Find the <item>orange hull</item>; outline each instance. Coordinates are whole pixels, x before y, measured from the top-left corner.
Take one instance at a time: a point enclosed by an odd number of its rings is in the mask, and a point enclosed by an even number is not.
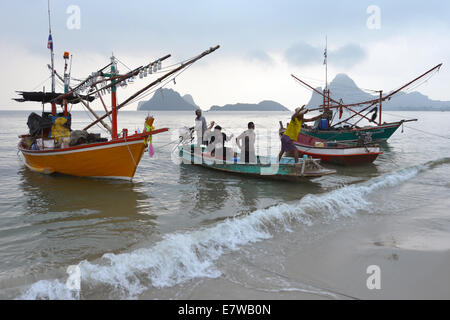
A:
[[[131,179],[134,175],[145,149],[144,138],[139,138],[126,141],[122,140],[111,142],[87,145],[72,148],[34,151],[24,149],[19,146],[19,149],[24,156],[26,166],[32,170],[46,174],[59,173],[76,176]]]

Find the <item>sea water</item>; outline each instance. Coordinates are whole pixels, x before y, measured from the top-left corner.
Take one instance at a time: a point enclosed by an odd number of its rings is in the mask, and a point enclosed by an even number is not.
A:
[[[81,178],[59,175],[44,175],[32,172],[25,167],[17,151],[18,135],[27,132],[27,111],[0,111],[0,151],[2,155],[0,193],[0,297],[8,299],[175,299],[237,297],[246,299],[261,298],[302,298],[306,296],[336,299],[344,298],[349,289],[318,278],[314,259],[303,260],[302,249],[314,250],[333,244],[333,233],[345,232],[365,254],[374,248],[361,249],[367,238],[354,230],[366,226],[385,224],[396,225],[395,235],[401,234],[404,248],[432,252],[447,257],[450,247],[449,195],[450,191],[450,112],[387,112],[384,121],[395,121],[403,117],[420,119],[401,128],[382,146],[384,153],[373,164],[354,168],[335,167],[337,174],[314,179],[303,183],[281,182],[246,178],[179,163],[176,150],[179,128],[193,125],[195,115],[187,112],[156,112],[155,128],[168,127],[170,132],[154,135],[155,157],[144,155],[132,182]],[[236,136],[246,129],[247,122],[252,121],[256,124],[258,154],[275,156],[279,151],[278,120],[289,121],[290,113],[255,113],[205,112],[206,119],[221,124],[226,134]],[[132,132],[142,128],[146,113],[127,111],[119,114],[119,127]],[[78,129],[91,120],[85,112],[73,112],[72,128]],[[105,134],[99,126],[91,131]],[[351,296],[364,297],[356,290]],[[418,220],[421,227],[411,228]]]

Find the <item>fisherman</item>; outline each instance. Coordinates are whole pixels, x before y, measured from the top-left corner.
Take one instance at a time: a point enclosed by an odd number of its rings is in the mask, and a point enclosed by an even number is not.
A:
[[[207,139],[205,139],[205,133],[207,129],[207,124],[206,120],[204,116],[202,116],[202,112],[200,108],[195,111],[196,116],[194,129],[196,133],[197,139],[197,145],[199,146],[203,144],[207,144]]]
[[[237,146],[241,149],[241,158],[240,156],[241,162],[244,158],[246,164],[251,163],[256,163],[255,145],[256,135],[254,131],[255,130],[255,126],[253,122],[248,122],[248,130],[245,131],[236,138],[236,142]]]
[[[211,156],[216,157],[217,154],[222,156],[222,160],[226,160],[227,158],[227,154],[233,154],[232,150],[227,150],[229,149],[225,147],[225,142],[231,140],[233,136],[233,134],[232,133],[229,137],[224,133],[222,131],[222,127],[218,125],[214,127],[214,131],[211,134],[211,139],[209,143],[210,148],[212,148],[211,152]]]
[[[298,163],[298,158],[299,156],[298,151],[294,144],[294,141],[297,141],[299,133],[300,133],[303,123],[309,122],[313,122],[322,117],[323,114],[310,119],[305,119],[304,116],[309,110],[305,110],[305,104],[301,108],[297,108],[293,116],[292,117],[290,122],[285,131],[281,136],[281,150],[279,154],[278,161],[280,162],[282,157],[285,152],[287,153],[292,152],[294,153],[295,163]]]

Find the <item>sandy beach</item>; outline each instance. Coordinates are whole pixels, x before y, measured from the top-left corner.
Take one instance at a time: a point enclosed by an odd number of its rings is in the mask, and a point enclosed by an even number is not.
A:
[[[297,247],[291,245],[284,252],[283,270],[259,269],[259,275],[275,279],[279,285],[270,287],[245,285],[233,280],[233,276],[226,273],[222,278],[203,280],[187,295],[180,298],[191,299],[257,299],[265,300],[270,299],[300,300],[305,299],[367,299],[371,300],[386,299],[450,299],[450,234],[445,230],[426,233],[420,218],[420,210],[409,212],[408,217],[402,216],[379,217],[375,223],[372,217],[364,217],[330,233],[325,237],[301,244]],[[367,268],[373,265],[379,266],[381,273],[381,289],[368,290],[367,279],[372,275],[367,273]],[[436,206],[450,205],[450,199]],[[290,285],[285,288],[281,288],[284,281]],[[428,208],[430,215],[434,208]],[[300,287],[295,288],[296,282]]]

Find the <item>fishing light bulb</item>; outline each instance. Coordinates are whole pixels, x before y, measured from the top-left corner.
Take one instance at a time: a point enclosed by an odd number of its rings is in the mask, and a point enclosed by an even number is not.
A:
[[[161,70],[162,66],[162,62],[160,61],[158,61],[158,70]]]
[[[154,64],[153,67],[153,72],[155,72],[156,73],[158,69],[158,68],[157,64]]]
[[[147,77],[147,69],[144,69],[144,77]]]
[[[152,74],[153,73],[151,64],[149,68],[148,67],[149,73],[150,74]]]
[[[139,78],[142,79],[143,77],[143,73],[141,70],[139,73]]]

